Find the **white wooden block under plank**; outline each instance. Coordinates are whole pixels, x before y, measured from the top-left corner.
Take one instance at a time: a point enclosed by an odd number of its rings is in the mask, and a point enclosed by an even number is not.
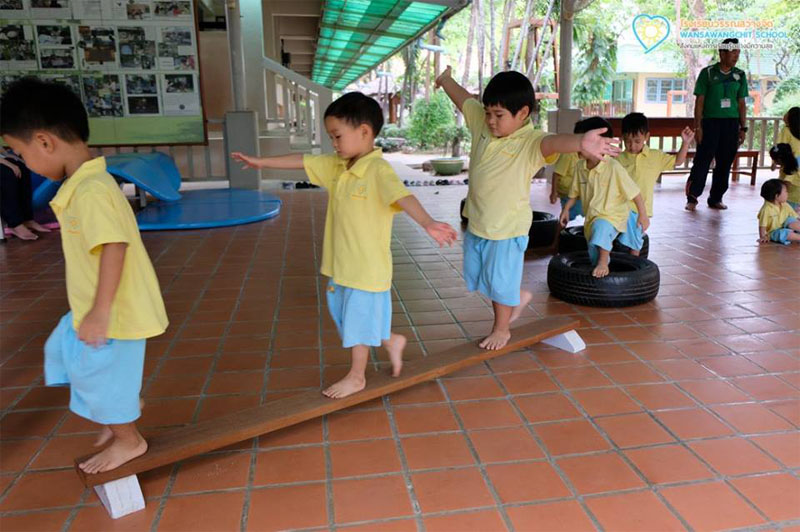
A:
[[[576,353],[585,349],[586,344],[575,330],[569,330],[571,331],[542,340],[542,343],[564,350],[571,353]]]
[[[136,475],[131,475],[126,477],[111,481],[94,487],[98,496],[111,517],[116,519],[145,508],[145,501]]]

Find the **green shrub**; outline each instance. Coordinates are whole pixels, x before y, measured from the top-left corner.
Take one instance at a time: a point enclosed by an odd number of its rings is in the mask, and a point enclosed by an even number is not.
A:
[[[415,103],[410,119],[410,125],[407,138],[422,149],[444,147],[451,139],[448,135],[448,128],[455,124],[454,108],[448,97],[442,91],[433,93],[428,101],[421,99]]]

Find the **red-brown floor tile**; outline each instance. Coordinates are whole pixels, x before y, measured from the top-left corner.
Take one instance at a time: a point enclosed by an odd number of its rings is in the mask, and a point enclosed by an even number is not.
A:
[[[643,449],[637,449],[625,451],[627,456],[649,481],[654,484],[691,481],[711,478],[715,475],[693,455],[680,445],[669,445]]]
[[[0,441],[0,472],[4,473],[21,471],[35,454],[43,445],[44,441],[40,439],[31,439],[27,440],[10,440]]]
[[[437,434],[435,435],[403,438],[401,442],[409,468],[413,470],[420,469],[439,468],[474,464],[474,460],[465,440],[461,434]]]
[[[352,411],[332,414],[328,418],[329,440],[334,441],[340,441],[391,437],[391,431],[385,410],[358,411]]]
[[[480,399],[501,397],[506,395],[494,379],[485,375],[480,377],[452,379],[444,379],[443,383],[449,397],[454,401]]]
[[[554,394],[543,394],[532,396],[515,397],[514,401],[519,407],[525,417],[529,422],[534,423],[550,421],[555,421],[565,419],[580,418],[581,414],[564,395],[560,393]]]
[[[326,479],[324,449],[320,446],[309,447],[261,452],[257,455],[256,469],[253,481],[254,485],[274,484],[317,481]]]
[[[320,483],[300,486],[292,486],[253,490],[250,494],[250,502],[248,518],[248,530],[279,530],[305,528],[325,526],[328,522],[325,485]],[[238,529],[238,522],[235,528]]]
[[[732,433],[732,430],[719,421],[710,414],[702,410],[696,409],[687,409],[689,410],[667,411],[659,412],[654,415],[674,434],[681,439],[703,438],[719,436],[724,436]]]
[[[46,436],[66,413],[66,410],[47,410],[45,411],[39,411],[9,412],[0,421],[0,433],[5,438],[18,438],[41,437]]]
[[[726,485],[720,482],[708,483],[669,488],[665,488],[661,492],[665,498],[693,528],[703,530],[714,530],[755,526],[761,524],[764,520],[745,501]]]
[[[486,468],[487,474],[503,504],[569,497],[571,493],[551,465],[545,462],[502,464],[491,465]]]
[[[412,475],[412,481],[416,495],[423,513],[465,509],[493,505],[494,502],[487,487],[477,467],[464,469],[417,473]]]
[[[107,531],[112,532],[138,532],[144,530],[150,530],[151,526],[159,507],[157,502],[147,503],[144,509],[118,519],[112,520],[103,506],[84,507],[79,511],[69,529],[70,531],[85,532]],[[49,530],[57,530],[56,527]]]
[[[549,532],[569,532],[591,530],[595,528],[592,522],[577,502],[573,500],[526,506],[508,507],[507,512],[510,519],[517,530]]]
[[[608,449],[609,445],[595,429],[587,421],[565,421],[565,422],[537,425],[535,430],[542,440],[550,454],[557,455],[588,452]]]
[[[696,405],[689,397],[673,384],[648,384],[642,385],[625,386],[625,388],[628,393],[643,404],[647,408],[651,410],[655,410],[686,407]]]
[[[681,382],[681,387],[703,403],[708,404],[715,404],[737,402],[744,402],[749,400],[748,396],[730,384],[724,381],[714,380],[704,380],[702,381]]]
[[[590,416],[596,416],[617,414],[635,412],[642,409],[620,390],[615,388],[609,388],[607,389],[594,389],[578,390],[572,391],[572,395]]]
[[[635,447],[654,444],[674,442],[674,439],[647,414],[628,414],[597,419],[596,423],[609,437],[616,445],[622,448],[627,447]]]
[[[412,514],[412,506],[402,476],[396,475],[376,478],[349,480],[342,480],[333,482],[334,516],[336,522],[350,522],[406,516]],[[324,503],[320,503],[320,507],[324,507]],[[374,494],[381,494],[375,498]]]
[[[611,381],[603,375],[596,368],[590,367],[580,367],[576,368],[571,368],[555,369],[551,370],[553,375],[565,388],[570,389],[589,388],[607,386],[612,385]]]
[[[800,433],[793,432],[788,434],[773,434],[751,437],[750,440],[774,457],[787,467],[794,468],[800,467]]]
[[[507,391],[511,394],[540,393],[559,390],[557,386],[543,371],[528,371],[526,372],[518,372],[500,375],[498,377]]]
[[[629,493],[590,498],[585,501],[587,505],[603,527],[607,530],[638,532],[647,530],[670,531],[684,530],[683,525],[652,492],[635,492]]]
[[[203,494],[169,498],[160,519],[158,531],[181,531],[192,532],[200,530],[234,530],[239,528],[244,501],[244,492],[235,492],[233,493],[223,493]]]
[[[0,517],[0,529],[5,531],[48,532],[61,529],[69,516],[71,512],[62,510],[58,511],[29,513],[18,515],[8,515]],[[104,510],[106,522],[110,519]]]
[[[79,501],[85,488],[73,470],[27,473],[12,487],[0,505],[0,510],[5,511],[49,508],[53,507],[74,505]]]
[[[719,439],[698,441],[689,444],[690,448],[721,473],[725,475],[739,475],[749,473],[754,473],[774,471],[780,468],[778,464],[747,440],[742,438]]]
[[[761,401],[780,399],[796,398],[800,397],[800,390],[793,387],[776,377],[764,375],[764,376],[743,377],[732,380],[736,385],[755,399]]]
[[[507,400],[486,400],[471,402],[457,403],[455,407],[466,429],[476,429],[520,425],[522,421]]]
[[[387,439],[362,442],[343,443],[329,446],[332,465],[332,473],[334,477],[345,477],[395,472],[400,471],[401,467],[394,440]]]
[[[499,513],[495,510],[485,510],[481,511],[460,513],[433,517],[427,517],[423,519],[425,525],[425,529],[430,532],[463,532],[467,530],[479,530],[482,532],[505,532],[507,529]],[[384,530],[384,526],[376,526],[376,529]]]
[[[376,530],[380,530],[380,532],[417,532],[417,528],[416,521],[410,517],[403,519],[396,519],[380,521],[372,521],[358,525],[342,526],[337,526],[337,531],[346,532],[372,532]]]
[[[429,405],[427,406],[405,406],[396,408],[394,412],[399,433],[404,434],[409,434],[455,430],[459,427],[451,412],[449,407],[445,405]]]
[[[444,396],[437,382],[429,382],[416,385],[410,388],[405,389],[390,395],[390,399],[393,405],[416,404],[422,403],[441,402],[445,400]]]
[[[800,519],[800,480],[794,476],[787,474],[779,474],[777,475],[761,476],[736,479],[731,480],[731,483],[773,521],[786,521]]]
[[[768,409],[760,405],[750,404],[743,405],[726,405],[716,406],[712,409],[738,430],[743,433],[755,433],[788,430],[793,428],[791,424],[768,410]]]
[[[732,377],[746,375],[752,375],[765,373],[763,369],[744,357],[735,355],[724,356],[709,358],[705,358],[700,361],[704,366],[719,375],[726,377]]]
[[[597,493],[642,487],[644,483],[635,473],[620,457],[613,453],[604,453],[595,455],[566,458],[559,460],[558,465],[564,472],[578,492],[582,494]]]
[[[469,435],[482,463],[533,459],[542,458],[544,454],[530,433],[524,427],[512,427],[508,428],[491,429],[472,431]]]

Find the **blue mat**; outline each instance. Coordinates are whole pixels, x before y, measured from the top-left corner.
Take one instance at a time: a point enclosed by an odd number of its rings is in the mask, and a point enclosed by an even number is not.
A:
[[[33,190],[32,199],[32,205],[34,212],[38,211],[49,206],[49,203],[54,197],[60,187],[62,182],[49,180],[31,171],[31,181]]]
[[[238,189],[186,190],[179,202],[155,202],[148,205],[136,215],[140,231],[158,230],[197,229],[232,226],[260,221],[275,217],[279,214],[282,201],[275,196],[261,191]]]
[[[181,178],[173,159],[165,154],[158,152],[150,153],[125,153],[106,157],[107,171],[112,174],[143,189],[154,197],[163,201],[173,202],[181,199],[181,195],[178,191],[181,185]]]

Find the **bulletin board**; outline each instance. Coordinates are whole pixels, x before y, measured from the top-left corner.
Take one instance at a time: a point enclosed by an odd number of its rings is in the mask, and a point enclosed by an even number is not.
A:
[[[92,145],[193,144],[206,142],[206,136],[201,94],[197,30],[194,0],[0,0],[0,92],[16,79],[31,75],[65,84],[81,97],[89,117]]]

